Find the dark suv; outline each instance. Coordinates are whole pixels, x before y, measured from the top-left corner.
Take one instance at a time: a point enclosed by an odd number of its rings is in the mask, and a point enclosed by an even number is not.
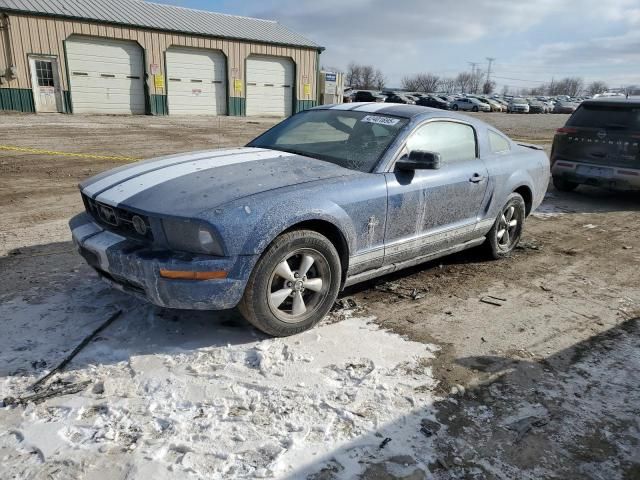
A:
[[[569,119],[564,127],[557,130],[554,140],[551,155],[551,164],[554,186],[560,191],[572,191],[579,185],[584,184],[618,190],[640,190],[640,97],[612,97],[584,101]]]

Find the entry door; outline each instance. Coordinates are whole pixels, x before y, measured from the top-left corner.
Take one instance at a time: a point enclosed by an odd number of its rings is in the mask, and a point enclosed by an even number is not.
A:
[[[442,250],[472,239],[488,185],[488,172],[483,162],[478,156],[477,142],[474,129],[470,125],[456,122],[437,121],[428,123],[418,128],[408,139],[404,155],[413,150],[430,151],[441,155],[442,163],[439,169],[408,172],[397,170],[386,174],[389,198],[387,225],[385,237],[385,265]]]
[[[58,64],[57,59],[50,57],[30,57],[30,65],[35,103],[37,112],[50,113],[62,112],[61,93],[59,83]]]

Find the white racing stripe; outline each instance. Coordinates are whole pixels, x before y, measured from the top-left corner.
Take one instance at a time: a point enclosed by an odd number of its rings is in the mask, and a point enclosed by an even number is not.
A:
[[[391,104],[385,103],[372,103],[370,104],[366,104],[360,107],[358,107],[353,111],[362,112],[367,112],[372,113],[377,112],[383,109],[391,106]]]
[[[354,109],[359,106],[362,106],[367,105],[367,102],[353,102],[351,103],[347,103],[338,105],[330,108],[332,109],[330,110],[350,110]]]
[[[187,175],[212,168],[269,159],[279,157],[288,157],[294,155],[289,153],[267,150],[260,150],[250,149],[250,153],[209,158],[191,162],[182,163],[153,171],[125,181],[99,194],[95,200],[116,207],[121,203],[132,196],[171,180]]]
[[[247,150],[254,150],[245,148],[234,148],[236,149],[214,150],[178,154],[159,158],[155,160],[146,161],[135,164],[128,168],[121,171],[105,177],[85,187],[83,192],[92,197],[98,193],[130,178],[161,168],[182,163],[208,158],[213,158],[241,153]]]
[[[108,231],[104,231],[102,232],[90,237],[83,242],[82,241],[82,246],[99,256],[100,260],[100,265],[102,269],[108,271],[109,264],[106,252],[108,248],[125,240],[124,237]]]

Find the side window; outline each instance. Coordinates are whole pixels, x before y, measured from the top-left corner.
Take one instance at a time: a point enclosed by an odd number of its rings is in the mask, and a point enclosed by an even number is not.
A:
[[[411,151],[415,150],[428,151],[440,154],[444,165],[475,159],[477,150],[475,133],[473,128],[468,125],[460,123],[443,121],[438,121],[429,123],[421,127],[412,134],[407,141],[407,149]]]
[[[493,153],[499,153],[509,151],[511,148],[509,141],[503,136],[493,131],[489,130],[489,141],[492,154]]]

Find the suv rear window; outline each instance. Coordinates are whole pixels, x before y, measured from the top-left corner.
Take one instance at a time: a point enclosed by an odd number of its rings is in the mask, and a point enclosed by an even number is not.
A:
[[[567,122],[567,126],[619,130],[640,130],[640,105],[623,105],[619,106],[605,105],[581,105]]]

